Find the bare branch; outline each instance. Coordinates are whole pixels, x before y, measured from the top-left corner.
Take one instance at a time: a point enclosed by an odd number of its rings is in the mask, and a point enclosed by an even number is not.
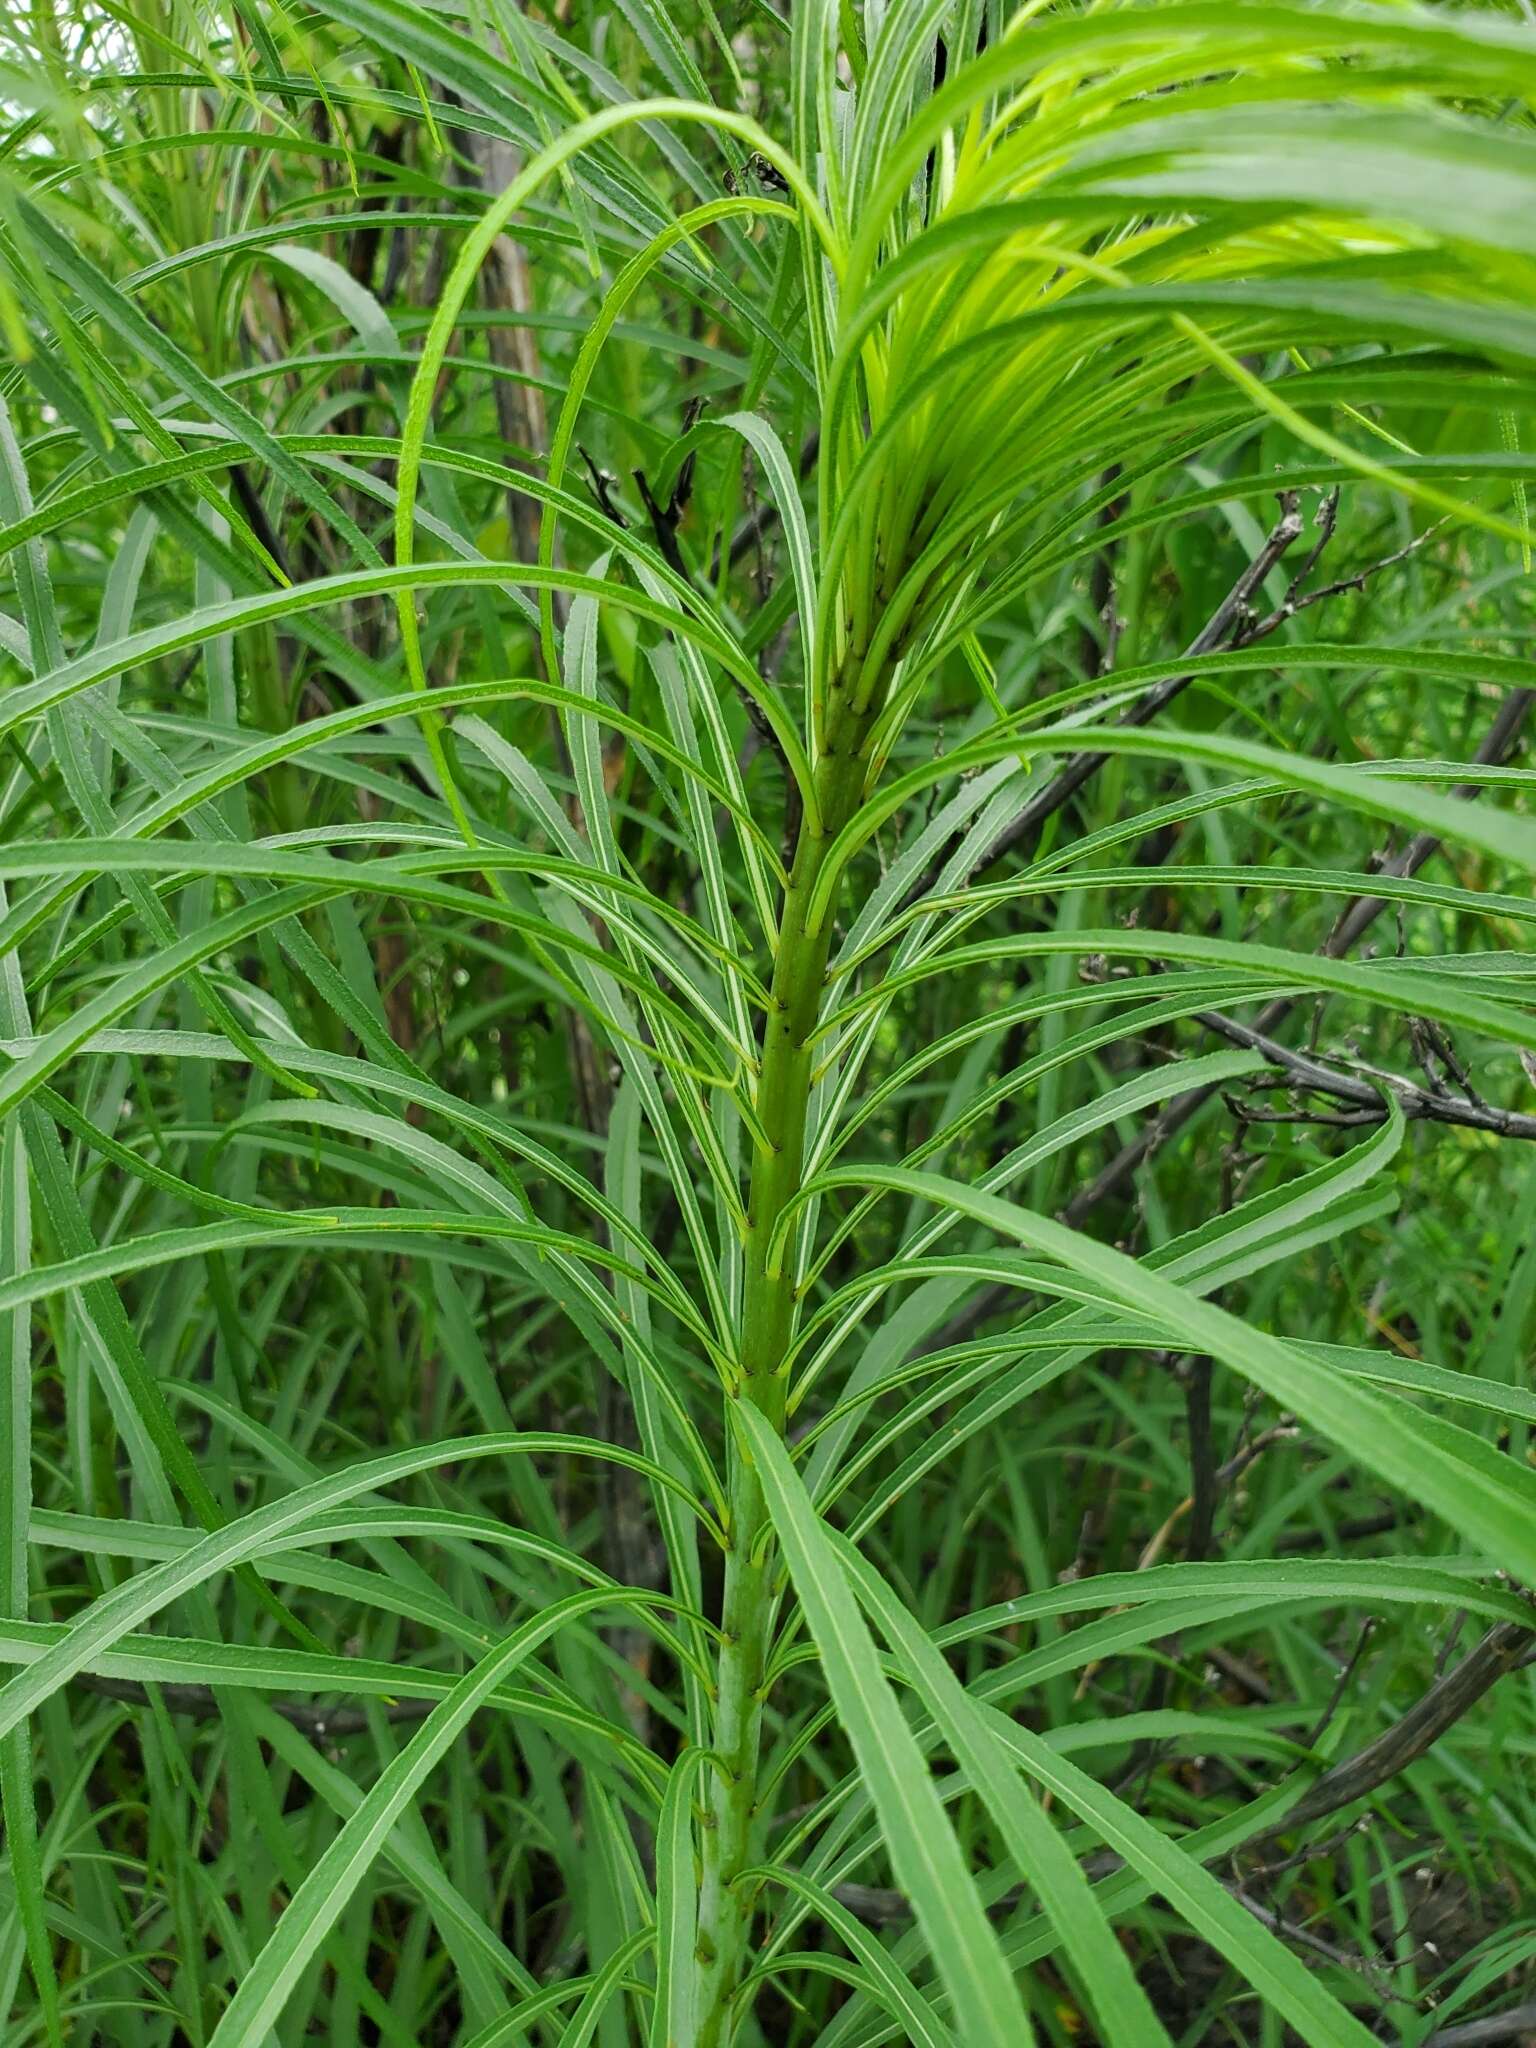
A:
[[[1333,1965],[1361,1976],[1371,1976],[1378,1967],[1369,1959],[1353,1955],[1325,1941],[1248,1895],[1237,1883],[1223,1881],[1223,1888],[1257,1921],[1284,1940],[1294,1943]],[[909,1899],[897,1890],[854,1883],[844,1883],[833,1886],[833,1897],[865,1924],[881,1929],[902,1924],[913,1918]],[[1013,1910],[1027,1894],[1026,1886],[1013,1887],[996,1903],[998,1912]],[[1109,1867],[1118,1867],[1118,1857]]]
[[[1536,2001],[1529,2001],[1504,2013],[1434,2031],[1423,2041],[1423,2048],[1487,2048],[1487,2044],[1505,2042],[1536,2031]]]
[[[271,1703],[273,1711],[316,1741],[366,1733],[371,1721],[366,1709],[355,1707],[324,1708],[280,1699]],[[169,1711],[200,1720],[217,1720],[223,1712],[213,1687],[174,1681],[157,1684],[152,1691]],[[151,1705],[152,1689],[142,1683],[82,1672],[71,1681],[76,1687],[132,1705]],[[406,1723],[425,1719],[437,1703],[430,1699],[410,1699],[386,1703],[379,1708],[389,1722]]]
[[[1416,1519],[1417,1509],[1410,1503],[1384,1510],[1339,1524],[1333,1534],[1339,1543],[1363,1541],[1378,1535],[1387,1534]],[[1283,1553],[1297,1553],[1325,1548],[1328,1540],[1323,1531],[1312,1529],[1286,1532],[1278,1539],[1277,1550]]]
[[[1420,1758],[1502,1678],[1528,1661],[1536,1640],[1536,1629],[1506,1620],[1495,1625],[1463,1660],[1428,1688],[1415,1705],[1371,1743],[1326,1771],[1288,1811],[1280,1826],[1252,1840],[1256,1844],[1337,1812],[1376,1790]]]
[[[726,557],[733,568],[759,543],[778,521],[779,513],[776,504],[769,498],[758,503],[737,528],[730,541]],[[798,473],[803,480],[814,468],[819,452],[819,434],[813,430],[802,446],[798,463]],[[710,580],[712,584],[718,581],[721,567],[721,558],[718,550],[711,563]]]
[[[1351,1124],[1372,1124],[1386,1119],[1389,1091],[1408,1120],[1425,1120],[1483,1130],[1502,1137],[1536,1141],[1536,1115],[1497,1108],[1477,1099],[1463,1100],[1439,1088],[1424,1088],[1396,1074],[1358,1063],[1356,1073],[1282,1044],[1264,1032],[1216,1011],[1197,1012],[1196,1022],[1236,1044],[1262,1052],[1289,1087],[1350,1106],[1350,1116],[1322,1118],[1303,1110],[1288,1112],[1256,1112],[1234,1102],[1237,1113],[1250,1121],[1326,1121]],[[1253,1080],[1260,1086],[1276,1085],[1257,1075]]]
[[[1244,645],[1259,634],[1250,612],[1250,599],[1300,536],[1302,528],[1298,491],[1280,493],[1281,514],[1260,548],[1184,652],[1187,657],[1198,657],[1225,644]],[[1028,840],[1102,768],[1110,755],[1087,752],[1069,757],[1055,775],[1025,803],[1018,814],[970,863],[971,874]],[[1180,695],[1194,679],[1188,672],[1165,678],[1144,692],[1121,716],[1118,722],[1127,727],[1145,726]],[[940,868],[940,861],[916,884],[906,900],[915,902],[932,887]],[[1265,630],[1272,630],[1282,622],[1283,610],[1276,610]]]
[[[1435,522],[1394,552],[1371,563],[1350,575],[1301,595],[1301,588],[1333,531],[1337,512],[1338,492],[1336,487],[1319,512],[1317,524],[1326,529],[1290,588],[1282,605],[1258,623],[1252,637],[1260,638],[1303,610],[1347,592],[1364,590],[1372,578],[1416,553],[1447,523],[1444,518]]]
[[[1076,1228],[1107,1198],[1117,1192],[1149,1156],[1178,1131],[1217,1091],[1214,1086],[1191,1091],[1172,1100],[1073,1197],[1064,1212],[1064,1220]],[[1479,766],[1497,765],[1507,758],[1536,697],[1536,690],[1521,687],[1508,693],[1472,761]],[[1374,895],[1357,898],[1341,915],[1320,951],[1328,958],[1338,958],[1348,953],[1386,907],[1386,900]],[[1379,871],[1397,878],[1413,876],[1442,843],[1435,833],[1417,833],[1400,854],[1382,862]],[[1251,1027],[1268,1035],[1296,1007],[1294,998],[1277,998],[1263,1008]],[[1467,801],[1478,796],[1481,784],[1459,784],[1452,794]]]
[[[578,450],[588,473],[589,488],[600,509],[610,522],[620,529],[627,529],[628,521],[612,496],[616,479],[611,473],[601,469],[585,446],[578,443]]]
[[[1212,1424],[1212,1359],[1207,1355],[1191,1359],[1186,1387],[1186,1414],[1190,1468],[1190,1522],[1185,1545],[1185,1562],[1200,1563],[1211,1555],[1220,1488]]]

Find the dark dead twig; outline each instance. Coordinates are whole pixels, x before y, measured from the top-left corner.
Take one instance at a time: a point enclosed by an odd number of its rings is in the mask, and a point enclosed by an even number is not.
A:
[[[1298,491],[1280,493],[1280,516],[1256,553],[1185,650],[1186,659],[1201,656],[1227,644],[1243,646],[1278,626],[1287,615],[1281,607],[1264,622],[1253,619],[1250,599],[1296,542],[1303,530]],[[1047,820],[1062,808],[1111,758],[1104,752],[1086,752],[1069,757],[1053,777],[1028,799],[1017,814],[968,865],[972,874],[1037,836]],[[1118,723],[1133,728],[1149,724],[1194,681],[1193,673],[1183,671],[1152,685],[1121,714]],[[941,856],[909,893],[905,903],[916,902],[932,888],[943,865]]]
[[[1424,2039],[1422,2048],[1490,2048],[1490,2044],[1509,2041],[1536,2030],[1536,1999],[1499,2014],[1437,2030]]]
[[[1375,1740],[1323,1773],[1288,1811],[1281,1825],[1253,1842],[1269,1840],[1339,1811],[1383,1786],[1428,1752],[1498,1681],[1530,1660],[1536,1630],[1512,1620],[1497,1623],[1459,1663],[1429,1686],[1417,1702]]]
[[[1278,1081],[1300,1095],[1320,1097],[1346,1107],[1348,1115],[1314,1113],[1300,1108],[1283,1112],[1255,1110],[1228,1095],[1235,1112],[1247,1121],[1325,1121],[1336,1124],[1359,1125],[1381,1122],[1389,1115],[1389,1098],[1396,1101],[1406,1120],[1425,1120],[1483,1130],[1499,1136],[1527,1141],[1536,1140],[1536,1115],[1497,1108],[1481,1100],[1467,1087],[1453,1049],[1440,1050],[1437,1033],[1436,1049],[1464,1090],[1460,1097],[1441,1086],[1422,1087],[1401,1076],[1355,1061],[1352,1070],[1282,1044],[1269,1034],[1217,1011],[1198,1012],[1195,1021],[1231,1042],[1261,1052],[1275,1070]],[[1277,1084],[1257,1075],[1252,1081],[1260,1087]]]
[[[1100,1173],[1078,1190],[1067,1206],[1063,1219],[1076,1228],[1108,1198],[1119,1191],[1149,1156],[1185,1125],[1218,1090],[1212,1085],[1174,1098],[1110,1159]],[[1473,758],[1473,766],[1497,766],[1507,759],[1536,698],[1536,689],[1519,688],[1509,692]],[[1363,896],[1354,900],[1341,914],[1320,950],[1326,958],[1341,958],[1349,952],[1388,905],[1380,896]],[[1439,835],[1422,831],[1398,854],[1380,863],[1379,871],[1396,879],[1413,876],[1440,847]],[[1266,1036],[1296,1008],[1295,998],[1281,997],[1264,1006],[1250,1029]],[[1459,784],[1451,794],[1466,801],[1477,798],[1481,784]]]
[[[587,470],[589,487],[596,503],[606,518],[619,529],[627,530],[628,520],[614,499],[612,493],[617,480],[610,472],[601,469],[585,446],[578,443],[578,451]]]
[[[726,558],[732,567],[737,566],[779,521],[778,508],[770,498],[758,502],[737,527],[726,550]],[[798,473],[803,480],[814,468],[819,452],[819,434],[813,431],[802,445],[798,463]],[[721,568],[721,553],[717,550],[710,567],[710,583],[718,583]]]
[[[1351,1655],[1341,1666],[1330,1696],[1317,1720],[1303,1739],[1303,1747],[1314,1750],[1335,1718],[1377,1627],[1376,1617],[1368,1617],[1361,1628]]]
[[[178,1682],[157,1683],[152,1689],[140,1682],[81,1672],[71,1682],[82,1689],[129,1705],[150,1706],[154,1695],[168,1711],[198,1720],[218,1720],[223,1712],[214,1688],[198,1684]],[[338,1739],[367,1732],[371,1721],[367,1709],[351,1706],[328,1708],[279,1699],[269,1703],[275,1713],[316,1741]],[[425,1719],[439,1702],[429,1699],[408,1699],[382,1704],[379,1710],[391,1723],[409,1723]]]
[[[1202,1562],[1211,1555],[1220,1485],[1216,1464],[1212,1420],[1212,1388],[1213,1364],[1209,1355],[1192,1359],[1185,1391],[1190,1473],[1190,1517],[1185,1546],[1186,1562]]]

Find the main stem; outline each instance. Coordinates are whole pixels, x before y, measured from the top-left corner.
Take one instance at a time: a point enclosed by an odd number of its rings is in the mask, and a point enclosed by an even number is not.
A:
[[[755,1157],[750,1181],[737,1399],[751,1401],[781,1434],[785,1426],[789,1347],[794,1324],[796,1278],[792,1234],[776,1245],[777,1225],[802,1184],[807,1115],[814,1059],[813,1039],[826,975],[831,919],[811,927],[807,914],[831,842],[858,805],[866,764],[850,728],[857,722],[833,715],[833,728],[815,773],[816,813],[807,812],[799,832],[784,901],[762,1052],[757,1107],[767,1144]],[[747,1957],[753,1898],[737,1880],[753,1859],[754,1834],[760,1821],[758,1779],[765,1662],[769,1645],[774,1570],[761,1485],[729,1432],[730,1508],[714,1733],[715,1762],[705,1817],[699,1919],[699,2048],[725,2048],[734,2029],[732,2004]]]

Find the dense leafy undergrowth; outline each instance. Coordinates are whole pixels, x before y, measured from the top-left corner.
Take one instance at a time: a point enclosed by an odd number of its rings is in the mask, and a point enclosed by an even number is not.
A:
[[[1536,364],[1536,27],[1528,6],[774,1],[20,0],[0,34],[0,1786],[0,2028],[6,2048],[810,2044],[1473,2043],[1535,2026],[1533,1691],[1536,1012],[1531,1003],[1531,395]]]

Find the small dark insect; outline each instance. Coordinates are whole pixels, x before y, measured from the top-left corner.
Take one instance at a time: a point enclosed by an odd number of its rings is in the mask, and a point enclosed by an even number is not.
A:
[[[781,172],[761,153],[754,152],[739,172],[730,169],[726,172],[723,180],[726,191],[734,196],[740,191],[744,180],[753,176],[766,188],[779,192],[788,192],[788,182]]]

